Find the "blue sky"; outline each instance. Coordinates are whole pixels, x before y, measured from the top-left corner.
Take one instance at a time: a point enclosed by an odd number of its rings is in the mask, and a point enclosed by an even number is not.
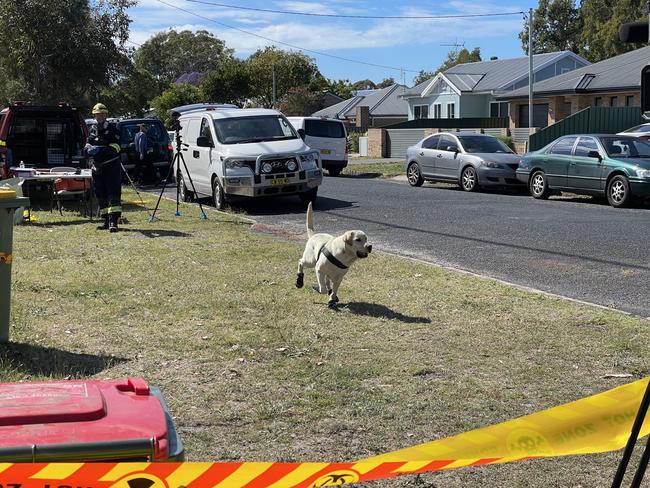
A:
[[[491,17],[457,18],[416,20],[412,19],[353,19],[322,17],[310,17],[239,10],[180,0],[155,0],[139,0],[138,5],[128,10],[132,20],[130,41],[141,44],[154,34],[172,28],[178,30],[207,30],[226,42],[227,46],[235,50],[235,55],[243,58],[272,42],[226,27],[221,23],[265,37],[329,55],[386,66],[382,68],[342,60],[309,52],[304,52],[313,58],[324,76],[331,79],[347,79],[354,81],[368,78],[376,82],[390,76],[410,86],[419,69],[434,70],[445,60],[448,51],[455,48],[443,44],[463,44],[470,50],[479,46],[484,60],[497,55],[500,59],[524,56],[518,35],[523,25],[522,15]],[[485,2],[417,0],[396,1],[380,0],[333,0],[320,2],[291,0],[203,0],[246,7],[310,13],[356,15],[393,16],[478,14],[525,11],[537,5],[537,1],[523,0],[489,1]],[[284,50],[291,47],[277,45]]]

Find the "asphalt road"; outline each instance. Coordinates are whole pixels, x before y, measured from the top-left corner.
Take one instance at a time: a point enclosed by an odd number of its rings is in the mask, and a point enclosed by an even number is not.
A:
[[[541,290],[614,308],[650,318],[650,254],[649,249],[650,206],[640,205],[627,209],[613,209],[604,202],[585,197],[554,197],[545,201],[535,200],[524,192],[495,192],[465,193],[450,185],[425,183],[422,188],[412,188],[406,182],[348,177],[326,177],[320,190],[314,219],[316,230],[335,234],[347,229],[362,229],[367,233],[374,248],[458,268]],[[280,226],[295,234],[304,233],[304,208],[295,196],[246,204],[243,209],[250,217],[263,224]]]

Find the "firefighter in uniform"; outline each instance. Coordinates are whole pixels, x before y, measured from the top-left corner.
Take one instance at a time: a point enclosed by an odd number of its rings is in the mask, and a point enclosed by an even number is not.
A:
[[[100,214],[105,222],[97,229],[107,229],[111,232],[117,232],[119,219],[122,211],[121,202],[121,171],[119,135],[116,126],[107,121],[108,110],[102,103],[98,103],[92,108],[92,113],[98,123],[90,129],[86,147],[87,155],[93,159],[94,189],[100,208]]]

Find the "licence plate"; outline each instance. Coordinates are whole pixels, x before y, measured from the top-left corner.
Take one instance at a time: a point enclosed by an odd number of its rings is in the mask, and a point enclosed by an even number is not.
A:
[[[283,185],[289,184],[290,180],[289,178],[276,178],[270,181],[272,186]]]
[[[331,150],[329,149],[321,149],[321,154],[331,154]]]

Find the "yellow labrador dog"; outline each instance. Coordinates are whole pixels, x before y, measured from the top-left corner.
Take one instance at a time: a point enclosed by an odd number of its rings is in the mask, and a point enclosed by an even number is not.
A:
[[[299,261],[296,288],[302,288],[304,284],[304,268],[315,268],[318,284],[313,288],[320,293],[329,295],[328,307],[335,308],[339,300],[337,294],[338,289],[350,266],[359,258],[366,258],[372,250],[372,245],[368,244],[366,234],[359,230],[348,231],[337,237],[327,234],[314,232],[312,203],[310,202],[307,210],[306,225],[309,238],[302,257]]]

